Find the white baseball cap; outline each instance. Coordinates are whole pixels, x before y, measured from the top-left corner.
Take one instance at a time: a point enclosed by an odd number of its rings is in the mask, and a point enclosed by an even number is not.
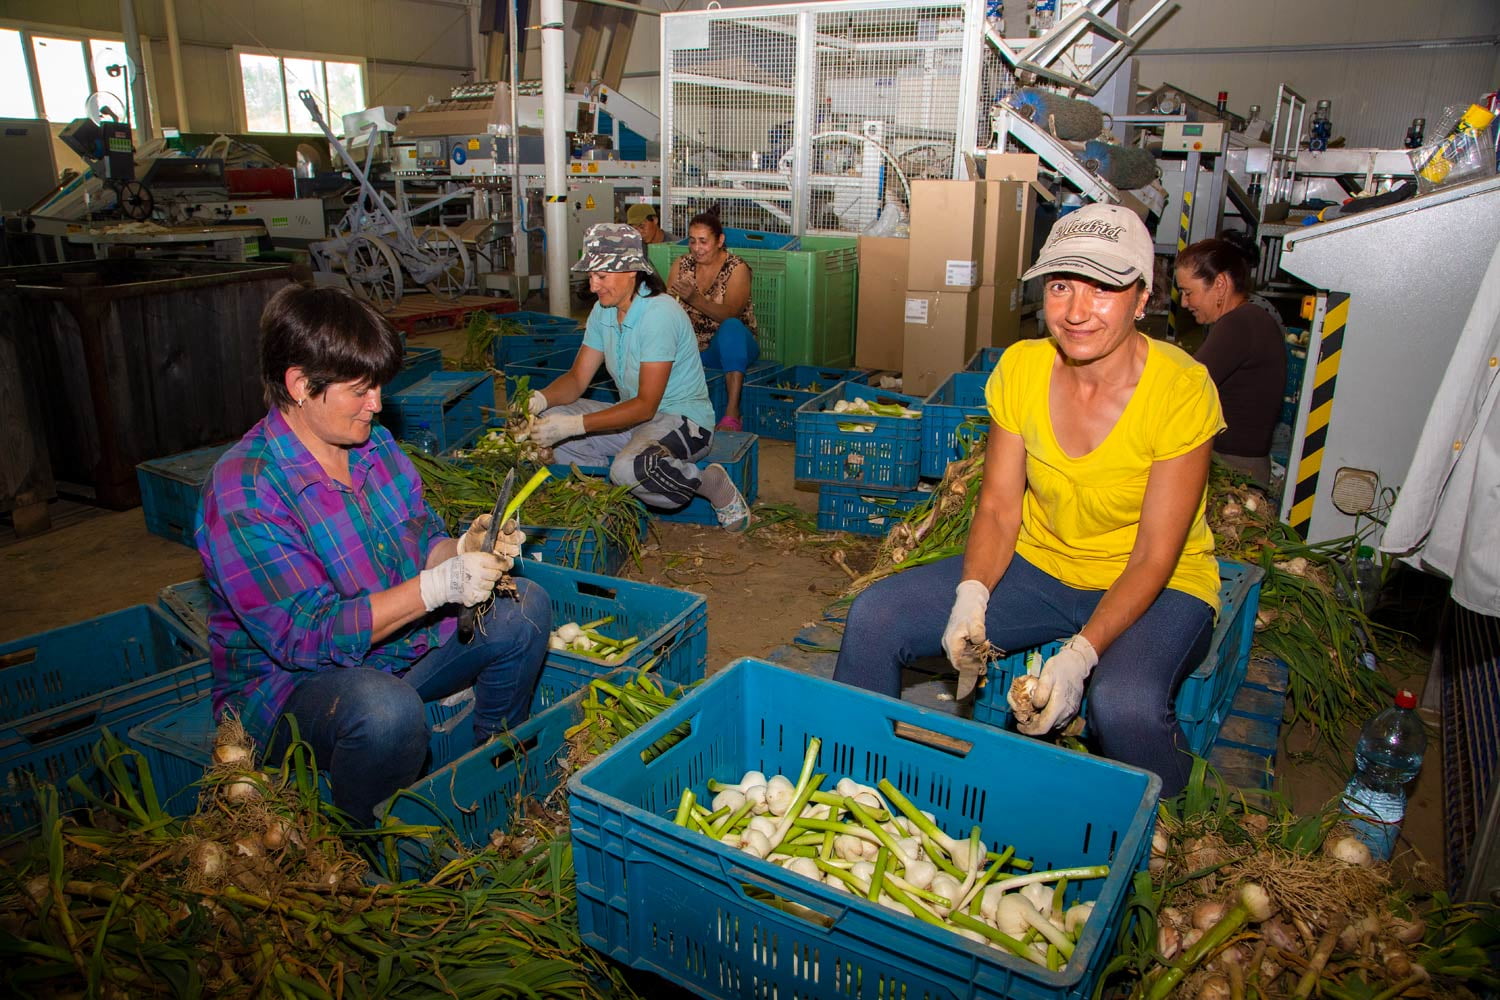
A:
[[[1151,289],[1154,263],[1154,245],[1149,231],[1134,212],[1117,205],[1089,204],[1062,217],[1054,224],[1035,264],[1021,276],[1024,280],[1055,273],[1081,275],[1109,285],[1126,286],[1144,278],[1147,291]]]

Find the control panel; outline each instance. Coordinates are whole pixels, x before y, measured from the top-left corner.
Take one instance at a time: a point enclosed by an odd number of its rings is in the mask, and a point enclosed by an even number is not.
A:
[[[1223,123],[1197,122],[1170,122],[1165,124],[1162,148],[1163,152],[1183,152],[1222,153],[1224,148],[1224,127]]]

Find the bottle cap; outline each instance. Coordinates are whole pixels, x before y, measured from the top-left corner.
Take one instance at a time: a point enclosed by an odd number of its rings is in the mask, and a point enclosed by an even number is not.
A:
[[[1356,552],[1357,558],[1373,558],[1374,554],[1374,551],[1372,547],[1368,545],[1359,545]]]
[[[1402,709],[1414,709],[1417,704],[1417,700],[1416,696],[1412,691],[1405,689],[1397,690],[1395,697],[1395,706]]]

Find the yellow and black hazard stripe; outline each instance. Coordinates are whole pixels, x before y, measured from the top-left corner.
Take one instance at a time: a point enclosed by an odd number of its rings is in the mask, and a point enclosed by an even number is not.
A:
[[[1301,452],[1296,471],[1297,479],[1287,521],[1302,538],[1307,538],[1314,507],[1320,471],[1324,457],[1349,309],[1349,295],[1330,291],[1323,319],[1319,350],[1303,434]]]
[[[544,200],[548,203],[558,203],[567,202],[569,195],[565,194],[559,195],[546,195]]]
[[[1179,231],[1177,241],[1177,251],[1180,253],[1188,246],[1192,214],[1193,192],[1186,190],[1186,180],[1183,195],[1183,205],[1179,217]],[[1180,292],[1174,280],[1170,284],[1171,305],[1168,315],[1169,340],[1175,342],[1179,339],[1178,334],[1180,302]]]

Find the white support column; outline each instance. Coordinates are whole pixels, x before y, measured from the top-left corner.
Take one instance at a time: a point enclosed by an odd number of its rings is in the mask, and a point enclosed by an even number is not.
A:
[[[817,124],[815,25],[814,15],[803,12],[796,15],[795,79],[793,101],[793,151],[790,182],[791,200],[791,233],[797,236],[805,235],[809,224],[811,194],[810,179],[813,169],[813,137]]]
[[[137,144],[153,137],[151,114],[147,94],[145,70],[133,0],[120,0],[121,29],[128,59],[135,69],[135,77],[132,83],[130,100],[134,115],[134,128]]]
[[[183,71],[175,5],[175,0],[163,0],[164,14],[176,107],[176,126],[181,133],[190,131],[190,122],[186,99],[186,89]]]
[[[542,0],[541,6],[544,169],[544,217],[546,229],[548,306],[550,313],[567,316],[571,313],[569,274],[571,251],[567,239],[566,137],[564,75],[564,29],[561,0]]]

